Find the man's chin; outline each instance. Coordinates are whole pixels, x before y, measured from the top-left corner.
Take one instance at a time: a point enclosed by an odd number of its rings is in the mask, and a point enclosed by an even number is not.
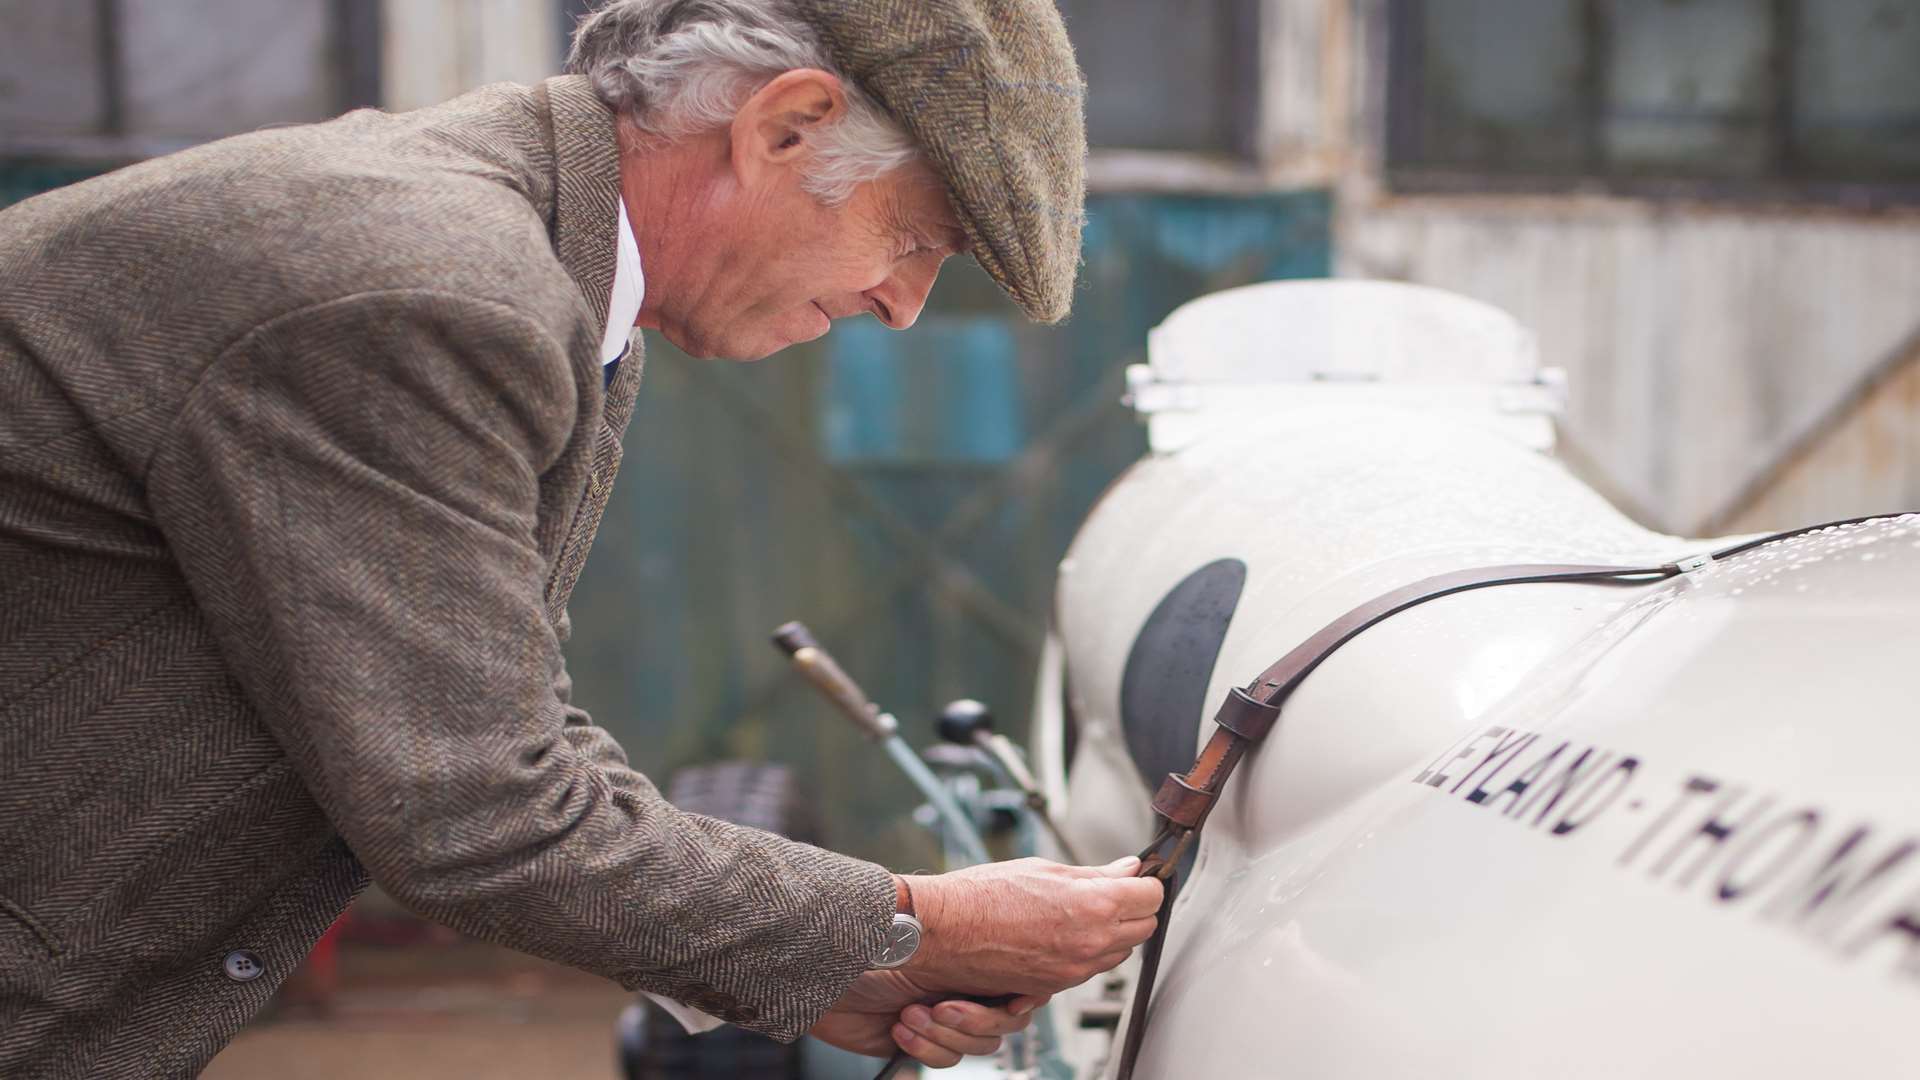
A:
[[[691,358],[703,360],[753,360],[761,357],[740,355],[738,349],[733,347],[733,343],[718,341],[692,335],[685,335],[663,328],[660,334],[677,349]]]
[[[789,348],[794,342],[763,344],[756,346],[743,346],[718,352],[716,358],[742,363],[751,363],[763,360]]]
[[[792,340],[768,341],[751,341],[721,340],[682,334],[663,328],[661,334],[680,351],[696,359],[715,359],[749,363],[764,359],[798,343]]]

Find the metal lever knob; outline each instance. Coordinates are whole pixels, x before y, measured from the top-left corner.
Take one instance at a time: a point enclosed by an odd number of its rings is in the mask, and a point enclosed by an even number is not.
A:
[[[936,719],[936,729],[941,738],[948,742],[964,746],[978,745],[979,735],[993,733],[993,718],[987,707],[981,702],[971,699],[958,699],[947,704],[941,711]]]
[[[1003,735],[994,730],[992,715],[985,705],[973,699],[958,699],[943,708],[935,723],[941,737],[950,743],[976,747],[988,755],[1025,795],[1027,804],[1070,861],[1079,862],[1077,855],[1051,816],[1048,801],[1018,748]]]
[[[860,687],[814,639],[804,624],[796,621],[781,625],[772,636],[774,644],[788,655],[795,669],[818,689],[853,722],[872,738],[880,741],[895,735],[898,725],[894,717],[880,710]]]

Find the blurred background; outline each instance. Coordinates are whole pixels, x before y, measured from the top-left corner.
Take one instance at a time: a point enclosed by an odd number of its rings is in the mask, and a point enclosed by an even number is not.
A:
[[[1644,525],[1708,535],[1920,506],[1920,0],[1067,0],[1061,4],[1088,78],[1092,193],[1076,315],[1061,328],[1029,327],[970,262],[950,266],[917,328],[899,335],[865,320],[755,366],[691,361],[655,339],[617,493],[573,602],[575,695],[662,785],[681,768],[721,758],[784,763],[814,832],[831,846],[906,870],[936,865],[906,782],[791,678],[766,636],[778,622],[802,618],[919,742],[943,701],[974,696],[1022,730],[1060,554],[1103,487],[1146,449],[1143,431],[1120,403],[1123,367],[1144,359],[1147,331],[1184,300],[1231,285],[1278,278],[1355,275],[1435,285],[1500,305],[1537,332],[1544,360],[1570,375],[1560,451],[1588,480]],[[413,109],[495,80],[529,82],[557,72],[580,0],[0,0],[0,204],[205,139],[367,107]],[[268,1016],[216,1062],[209,1076],[308,1075],[612,1076],[617,987],[446,936],[371,894]]]

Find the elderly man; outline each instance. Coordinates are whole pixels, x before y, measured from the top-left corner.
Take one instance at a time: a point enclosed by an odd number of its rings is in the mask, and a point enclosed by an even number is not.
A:
[[[1058,15],[1045,0],[614,0],[580,26],[567,78],[484,89],[436,108],[254,133],[132,167],[0,212],[0,1075],[11,1077],[191,1076],[245,1023],[370,877],[416,911],[470,934],[586,969],[783,1040],[811,1032],[871,1053],[899,1046],[936,1065],[990,1049],[1045,995],[1113,966],[1150,933],[1161,890],[1126,863],[1082,869],[1029,860],[919,878],[673,809],[568,696],[565,608],[610,491],[641,372],[637,324],[700,356],[762,357],[864,311],[899,329],[913,324],[944,258],[967,251],[1035,318],[1064,315],[1077,259],[1084,142],[1078,76]],[[992,1009],[959,994],[1023,994]]]

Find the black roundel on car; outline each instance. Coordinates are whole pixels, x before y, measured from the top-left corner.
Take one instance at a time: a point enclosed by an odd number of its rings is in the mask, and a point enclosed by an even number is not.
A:
[[[1245,583],[1246,567],[1241,560],[1226,558],[1206,564],[1175,585],[1158,603],[1133,641],[1123,673],[1120,700],[1122,728],[1129,753],[1150,789],[1157,788],[1168,772],[1187,770],[1193,763],[1209,680]]]

